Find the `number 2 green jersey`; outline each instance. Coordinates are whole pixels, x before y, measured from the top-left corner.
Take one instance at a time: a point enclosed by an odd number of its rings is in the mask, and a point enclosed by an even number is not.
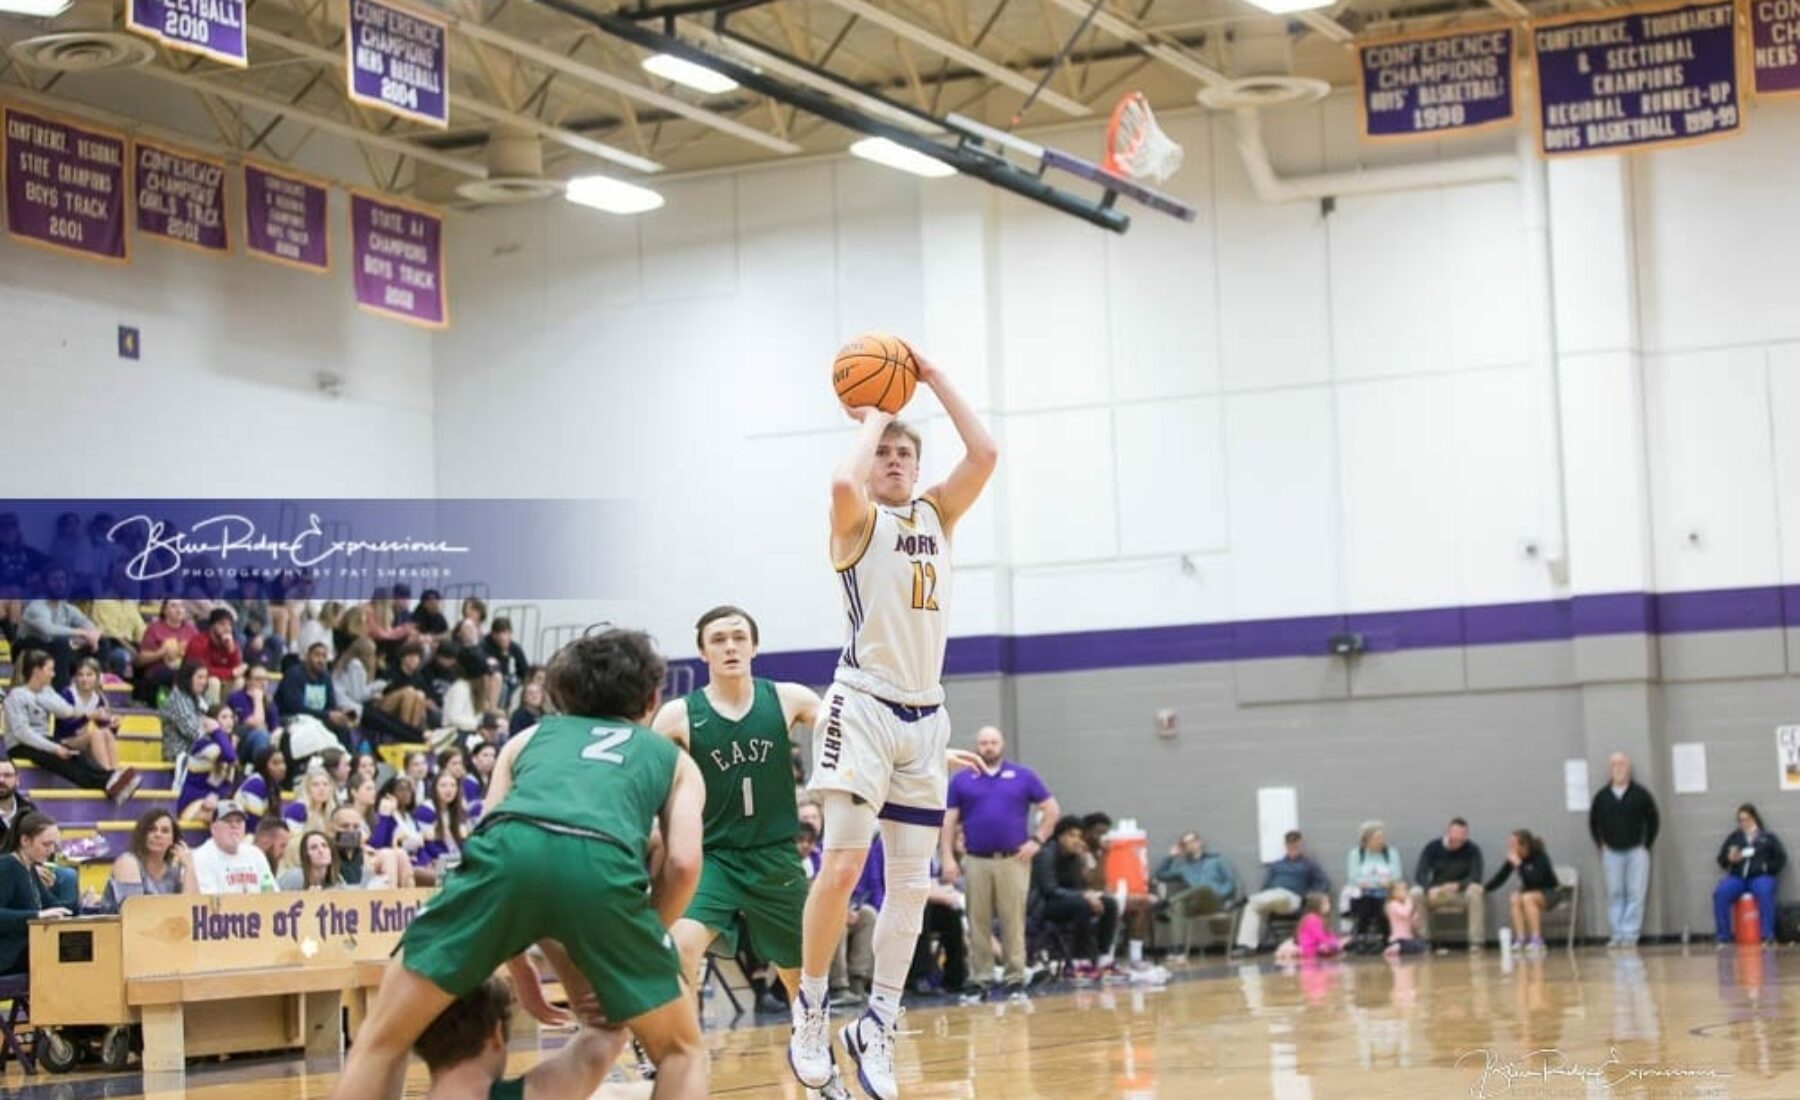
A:
[[[484,817],[482,825],[509,818],[527,820],[550,830],[614,841],[642,862],[647,856],[647,839],[672,787],[680,749],[654,730],[617,720],[556,716],[541,719],[529,742],[513,762],[512,787],[494,813]]]
[[[705,849],[750,849],[794,842],[798,824],[788,725],[774,683],[755,678],[751,708],[737,721],[728,720],[715,710],[702,689],[686,695],[690,753],[705,779],[704,844]]]

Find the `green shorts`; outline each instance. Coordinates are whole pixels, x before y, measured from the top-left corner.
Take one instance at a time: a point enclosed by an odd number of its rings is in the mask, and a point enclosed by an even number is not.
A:
[[[684,916],[720,934],[716,948],[733,954],[737,950],[735,916],[742,912],[749,930],[752,947],[756,954],[779,968],[790,969],[801,966],[803,914],[810,884],[795,847],[787,842],[754,849],[720,849],[706,850],[698,889]]]
[[[515,819],[485,828],[464,845],[461,863],[447,877],[442,890],[421,909],[401,939],[402,964],[457,998],[471,991],[508,960],[542,938],[558,941],[595,990],[607,1020],[621,1024],[682,996],[679,958],[649,899],[647,873],[625,849],[605,841],[552,832]]]

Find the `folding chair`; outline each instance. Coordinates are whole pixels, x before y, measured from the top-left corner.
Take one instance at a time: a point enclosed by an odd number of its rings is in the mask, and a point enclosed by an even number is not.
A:
[[[1556,905],[1545,913],[1546,922],[1554,916],[1567,921],[1566,949],[1572,952],[1579,927],[1579,873],[1576,867],[1565,865],[1556,865],[1555,870],[1559,886],[1556,896]]]
[[[28,974],[0,976],[0,1000],[11,1000],[11,1006],[8,1013],[0,1017],[0,1068],[2,1070],[8,1053],[17,1058],[26,1074],[35,1074],[37,1069],[34,1057],[24,1049],[18,1038],[20,1027],[29,1017],[29,1000],[30,980]]]

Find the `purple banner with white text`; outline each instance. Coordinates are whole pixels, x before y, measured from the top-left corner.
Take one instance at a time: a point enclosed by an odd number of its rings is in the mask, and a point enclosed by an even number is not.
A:
[[[403,584],[412,592],[477,588],[513,599],[622,599],[634,594],[642,510],[629,501],[550,499],[406,499],[0,499],[0,598],[248,598],[255,592],[268,599],[320,598],[361,600]]]
[[[345,42],[349,75],[348,90],[351,100],[385,109],[409,119],[441,127],[448,125],[447,24],[374,0],[349,0],[349,26]]]
[[[45,114],[9,106],[4,111],[4,164],[6,224],[8,233],[24,241],[71,254],[115,262],[128,260],[126,225],[126,141],[122,135],[64,121]]]
[[[168,148],[140,140],[133,143],[133,186],[137,231],[220,256],[229,252],[229,235],[225,217],[225,166],[224,162]]]
[[[172,49],[199,54],[213,60],[239,67],[247,66],[246,0],[126,0],[126,26],[161,42]]]
[[[355,191],[351,196],[351,228],[356,302],[364,308],[409,322],[434,327],[445,327],[449,321],[444,289],[441,215],[417,207],[405,206]]]
[[[1623,14],[1560,19],[1532,27],[1540,114],[1540,148],[1546,156],[1657,147],[1734,134],[1742,128],[1735,3],[1722,2]]]
[[[1748,0],[1752,32],[1755,91],[1760,94],[1780,94],[1800,92],[1800,0]]]
[[[330,191],[323,183],[246,162],[243,169],[246,228],[245,247],[249,254],[319,274],[329,270],[328,208]]]
[[[1371,42],[1359,45],[1364,134],[1368,138],[1406,137],[1469,130],[1511,121],[1515,115],[1514,32],[1510,26],[1440,35]]]

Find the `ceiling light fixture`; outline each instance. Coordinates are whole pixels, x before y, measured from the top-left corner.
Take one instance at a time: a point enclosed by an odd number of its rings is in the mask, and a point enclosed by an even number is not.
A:
[[[1248,0],[1251,5],[1271,14],[1285,14],[1329,7],[1337,0]]]
[[[730,77],[699,64],[670,54],[658,53],[644,58],[641,64],[644,70],[668,80],[697,90],[707,94],[719,94],[738,88],[737,82]]]
[[[860,158],[926,178],[942,178],[956,174],[956,169],[943,161],[883,137],[869,137],[858,141],[850,146],[850,153]]]
[[[48,19],[59,15],[71,5],[72,0],[0,0],[0,14],[9,14]]]
[[[665,198],[656,191],[607,176],[594,175],[569,179],[565,192],[566,199],[572,203],[615,214],[626,215],[642,213],[658,209],[664,205]]]

